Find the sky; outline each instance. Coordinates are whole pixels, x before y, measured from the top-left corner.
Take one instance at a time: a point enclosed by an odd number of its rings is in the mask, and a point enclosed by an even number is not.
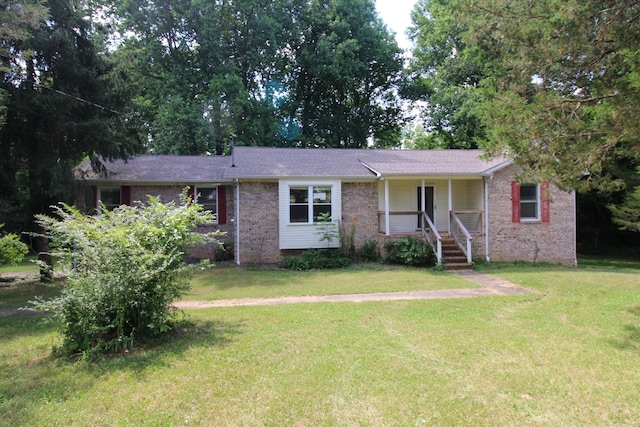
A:
[[[376,7],[381,18],[385,22],[389,29],[396,33],[396,37],[399,47],[406,50],[411,47],[411,44],[404,34],[406,29],[411,25],[411,21],[410,14],[417,0],[376,0]]]

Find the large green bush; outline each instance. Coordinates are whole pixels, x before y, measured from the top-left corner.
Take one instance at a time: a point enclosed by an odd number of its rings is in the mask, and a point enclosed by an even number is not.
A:
[[[61,265],[69,267],[69,280],[60,297],[51,301],[34,303],[37,308],[51,312],[59,323],[64,340],[61,350],[64,355],[84,354],[90,356],[129,348],[138,340],[159,334],[170,330],[176,317],[172,303],[189,289],[184,260],[188,248],[206,237],[191,231],[198,223],[210,220],[210,214],[204,212],[198,204],[188,203],[185,194],[181,204],[169,203],[163,205],[158,198],[150,197],[146,205],[122,206],[112,211],[105,210],[100,216],[85,216],[71,206],[63,205],[56,208],[57,218],[38,216],[38,220],[52,240],[52,245]]]
[[[431,245],[424,240],[410,236],[397,241],[390,241],[384,244],[386,253],[385,262],[392,264],[398,264],[412,266],[421,266],[428,267],[436,265],[436,258],[435,253]]]

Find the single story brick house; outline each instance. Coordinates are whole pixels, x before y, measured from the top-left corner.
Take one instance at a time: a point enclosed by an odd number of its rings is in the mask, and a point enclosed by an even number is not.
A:
[[[233,244],[236,263],[278,263],[284,256],[306,249],[340,245],[338,240],[322,241],[317,219],[318,215],[325,213],[347,230],[353,230],[356,248],[368,241],[384,242],[409,235],[421,236],[431,242],[439,257],[447,263],[445,241],[454,240],[469,264],[472,260],[545,262],[576,265],[576,218],[575,195],[544,182],[519,183],[514,178],[520,169],[508,158],[483,159],[481,150],[396,150],[235,147],[231,156],[177,156],[143,155],[124,161],[104,162],[107,173],[95,173],[87,160],[76,168],[76,179],[86,191],[78,191],[78,205],[97,210],[99,199],[108,207],[146,199],[146,195],[160,196],[163,201],[176,200],[186,185],[198,196],[198,202],[216,214],[215,223],[203,226],[204,231],[214,228],[227,233],[226,239]]]

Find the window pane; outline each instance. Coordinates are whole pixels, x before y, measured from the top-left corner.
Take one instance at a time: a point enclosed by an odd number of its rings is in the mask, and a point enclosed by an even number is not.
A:
[[[197,202],[202,206],[204,210],[210,211],[214,214],[218,213],[217,212],[217,187],[196,187],[196,193],[198,196]]]
[[[331,187],[313,187],[313,202],[314,204],[318,203],[323,204],[331,204]]]
[[[537,199],[537,185],[533,184],[522,184],[520,187],[520,195],[521,201],[536,201]]]
[[[308,189],[309,188],[306,187],[302,188],[290,188],[290,203],[308,203]]]
[[[120,188],[116,189],[100,189],[100,200],[108,209],[112,209],[121,205],[121,201]]]
[[[528,219],[537,219],[537,203],[533,202],[527,202],[525,203],[521,203],[521,218]]]
[[[299,205],[290,205],[290,223],[308,223],[308,205],[304,204]]]
[[[313,214],[314,222],[318,222],[318,217],[322,214],[326,213],[330,215],[331,213],[331,205],[314,205],[313,208]]]

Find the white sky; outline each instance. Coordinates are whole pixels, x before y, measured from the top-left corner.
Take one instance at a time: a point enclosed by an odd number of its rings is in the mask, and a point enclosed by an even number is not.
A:
[[[406,50],[410,48],[411,44],[405,34],[406,29],[411,25],[411,21],[410,14],[417,0],[376,0],[376,7],[381,18],[385,22],[389,29],[395,32],[399,47]]]

